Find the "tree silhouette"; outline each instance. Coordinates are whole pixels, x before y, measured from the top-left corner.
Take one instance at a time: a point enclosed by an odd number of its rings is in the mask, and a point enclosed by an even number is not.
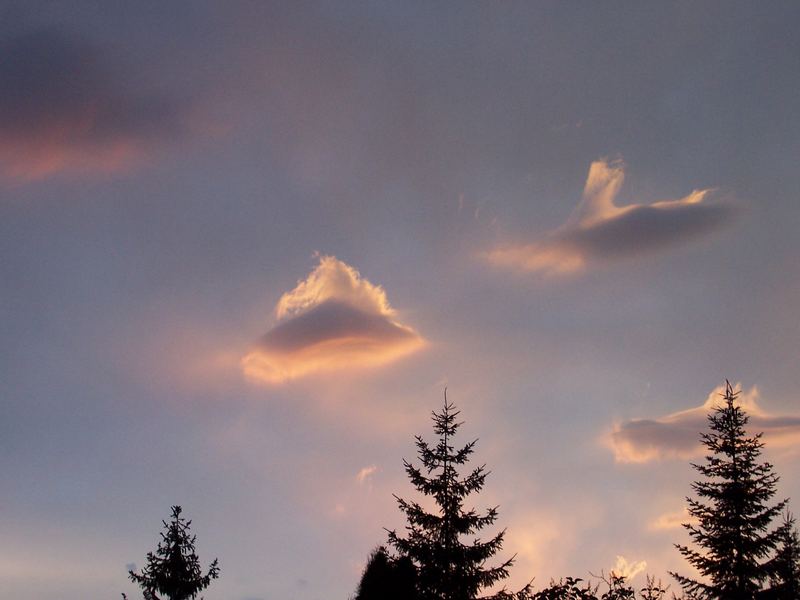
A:
[[[626,577],[612,573],[607,578],[603,573],[599,576],[594,576],[604,583],[607,588],[603,594],[599,595],[599,584],[594,585],[579,578],[567,577],[558,581],[551,580],[549,586],[538,592],[529,596],[531,600],[636,600],[637,596],[635,591],[627,581]],[[639,590],[638,599],[643,600],[662,600],[669,589],[660,582],[648,574],[645,586]]]
[[[496,506],[483,513],[463,507],[467,496],[482,489],[488,473],[483,465],[460,478],[457,468],[467,463],[477,441],[472,441],[459,450],[454,449],[451,441],[461,424],[457,419],[460,412],[447,400],[446,391],[442,412],[432,412],[434,433],[440,438],[433,448],[419,436],[415,437],[421,469],[404,460],[405,470],[412,484],[420,493],[433,499],[438,510],[428,513],[419,503],[396,497],[400,510],[407,516],[406,537],[402,537],[394,531],[388,531],[389,544],[403,557],[409,557],[416,567],[419,597],[425,600],[475,600],[481,591],[508,577],[513,557],[495,567],[486,567],[486,562],[501,549],[505,531],[500,532],[485,542],[475,538],[469,544],[462,541],[462,536],[472,536],[485,527],[494,523],[498,514]],[[498,600],[515,596],[504,589],[489,597]]]
[[[655,576],[646,575],[646,582],[645,586],[641,588],[640,593],[641,600],[661,600],[667,593],[669,586],[664,587],[660,579],[656,581]]]
[[[533,600],[597,600],[597,587],[588,582],[582,583],[585,580],[578,578],[569,577],[557,581],[551,580],[548,587],[538,592],[532,596]]]
[[[381,546],[372,552],[366,565],[354,600],[414,600],[418,597],[416,591],[416,568],[408,557],[402,557],[396,558],[390,557],[385,547]]]
[[[692,464],[704,480],[693,482],[692,487],[699,499],[687,498],[688,511],[698,524],[683,524],[699,550],[675,544],[680,553],[706,578],[706,583],[671,572],[679,582],[687,595],[694,598],[726,600],[752,600],[774,568],[769,558],[784,534],[785,526],[768,532],[772,520],[785,508],[787,500],[768,506],[775,493],[778,480],[771,464],[759,461],[762,447],[761,433],[749,438],[744,430],[749,418],[735,402],[739,395],[726,380],[726,390],[723,396],[724,402],[708,416],[710,432],[701,434],[702,442],[709,451],[704,464]]]
[[[781,529],[782,533],[776,555],[773,561],[773,572],[770,578],[771,588],[771,593],[768,597],[780,600],[795,600],[800,597],[800,537],[796,528],[795,518],[788,512],[784,518],[784,525]]]
[[[190,534],[191,521],[187,521],[181,516],[182,510],[180,506],[172,506],[171,522],[162,521],[164,528],[155,553],[148,553],[146,559],[147,563],[140,574],[130,570],[129,578],[141,587],[146,600],[161,600],[161,596],[170,600],[191,600],[210,585],[211,580],[219,578],[218,560],[214,559],[204,576],[195,549],[196,536]]]
[[[635,593],[632,587],[628,584],[625,576],[611,572],[607,578],[601,573],[600,577],[609,589],[598,599],[600,600],[635,600]]]

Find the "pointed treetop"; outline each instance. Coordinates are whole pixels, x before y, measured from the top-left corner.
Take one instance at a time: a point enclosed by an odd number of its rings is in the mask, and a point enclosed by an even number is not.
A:
[[[508,577],[513,557],[492,568],[486,564],[502,547],[505,531],[501,531],[486,541],[474,537],[480,530],[493,524],[498,516],[497,507],[489,508],[482,512],[463,506],[468,496],[481,490],[488,474],[484,464],[461,476],[458,467],[467,463],[477,441],[470,442],[456,450],[451,441],[463,422],[457,421],[460,411],[447,399],[446,390],[442,410],[432,412],[433,428],[439,440],[432,446],[420,436],[415,436],[420,468],[404,459],[405,470],[414,488],[423,495],[431,497],[438,508],[432,512],[425,510],[420,503],[395,496],[399,506],[407,518],[406,536],[402,537],[395,531],[389,531],[389,543],[401,556],[410,558],[418,572],[418,590],[423,600],[476,600],[481,592]],[[502,590],[489,597],[499,599],[511,598],[512,594]]]
[[[749,437],[746,428],[749,417],[736,401],[740,393],[726,380],[724,404],[716,406],[708,416],[709,431],[701,434],[701,440],[708,450],[704,463],[691,465],[703,477],[691,485],[696,497],[687,499],[688,511],[694,522],[683,525],[697,549],[682,545],[675,545],[680,553],[704,578],[699,580],[672,573],[687,594],[709,599],[728,600],[750,599],[760,590],[772,571],[771,559],[785,526],[770,530],[771,523],[785,508],[787,499],[770,506],[779,479],[770,463],[759,461],[763,444],[760,433]]]
[[[129,578],[140,586],[147,600],[161,600],[162,597],[169,600],[190,600],[195,598],[197,594],[208,587],[213,579],[217,579],[219,575],[218,559],[213,560],[204,576],[195,550],[196,536],[190,533],[191,521],[182,518],[182,508],[176,505],[171,507],[171,521],[162,521],[164,529],[160,534],[161,539],[158,543],[156,551],[148,553],[146,557],[146,565],[140,574],[130,569]]]

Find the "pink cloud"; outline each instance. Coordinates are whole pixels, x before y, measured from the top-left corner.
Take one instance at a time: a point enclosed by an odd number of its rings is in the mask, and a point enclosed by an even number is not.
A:
[[[318,265],[307,278],[281,297],[276,307],[276,324],[261,339],[242,360],[242,367],[248,378],[267,383],[280,383],[315,372],[346,370],[384,365],[421,348],[424,344],[423,338],[414,330],[398,321],[383,289],[365,279],[352,267],[332,256],[322,256]]]
[[[675,459],[687,460],[703,455],[703,447],[700,441],[700,434],[707,430],[707,416],[720,402],[724,386],[718,386],[708,396],[705,402],[700,406],[653,419],[632,419],[615,425],[607,442],[614,453],[616,461],[622,463],[645,463],[658,460]],[[760,405],[759,390],[754,386],[739,396],[738,403],[750,417],[749,431],[753,433],[763,432],[765,440],[771,448],[790,447],[800,442],[800,416],[768,414]]]
[[[710,200],[712,189],[696,190],[681,199],[660,201],[649,204],[616,205],[615,201],[624,180],[624,165],[618,161],[610,162],[602,160],[591,163],[581,201],[565,224],[534,242],[502,245],[488,252],[485,257],[491,264],[544,275],[563,275],[581,272],[591,265],[610,262],[654,252],[706,235],[727,222],[734,212],[731,204]]]

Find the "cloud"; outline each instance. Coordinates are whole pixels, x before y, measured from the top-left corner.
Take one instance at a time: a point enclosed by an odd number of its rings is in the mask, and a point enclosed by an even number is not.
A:
[[[682,510],[673,512],[668,512],[660,515],[650,522],[648,526],[649,530],[660,531],[681,528],[683,524],[698,523],[697,519],[693,517],[689,514],[688,510],[685,506]]]
[[[647,561],[638,561],[630,562],[623,556],[617,554],[615,566],[611,570],[612,574],[623,577],[628,581],[632,580],[637,575],[645,571],[647,567]]]
[[[383,365],[419,349],[424,345],[424,340],[413,329],[398,322],[382,288],[361,277],[357,270],[332,256],[322,256],[318,265],[307,278],[281,297],[276,307],[277,323],[242,360],[242,367],[246,375],[256,380],[268,383],[280,383],[314,372]]]
[[[377,472],[377,465],[370,465],[359,470],[356,476],[356,481],[361,485],[362,485]]]
[[[570,549],[574,542],[574,532],[569,524],[565,523],[559,515],[554,513],[532,513],[528,515],[518,515],[514,522],[514,526],[508,529],[503,547],[509,554],[515,556],[515,575],[523,575],[519,582],[523,586],[530,578],[530,573],[557,573],[563,570],[563,554]]]
[[[122,169],[142,160],[158,143],[181,134],[185,127],[185,107],[165,95],[143,91],[141,82],[128,81],[119,65],[111,64],[108,51],[84,40],[53,30],[46,30],[0,40],[0,145],[0,175],[11,181],[28,181],[40,179],[62,172],[104,172]]]
[[[546,275],[560,275],[580,272],[592,263],[604,263],[654,252],[703,236],[719,228],[733,216],[734,208],[731,204],[709,199],[712,189],[696,190],[682,199],[661,201],[646,205],[640,204],[617,206],[615,201],[624,180],[624,166],[620,161],[609,162],[601,160],[591,164],[581,201],[565,224],[545,236],[542,240],[531,243],[499,247],[489,252],[486,257],[493,264]]]
[[[674,459],[689,459],[702,456],[704,448],[700,441],[700,433],[707,430],[707,414],[721,402],[724,386],[717,386],[701,406],[678,412],[656,419],[631,419],[615,426],[608,441],[618,463],[644,463],[657,460]],[[775,416],[767,413],[759,406],[759,390],[755,386],[740,395],[737,402],[750,417],[748,430],[753,433],[762,432],[770,448],[789,447],[800,442],[800,416]]]

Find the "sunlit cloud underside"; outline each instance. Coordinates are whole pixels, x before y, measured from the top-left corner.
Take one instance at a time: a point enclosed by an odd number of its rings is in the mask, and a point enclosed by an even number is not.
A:
[[[710,393],[703,405],[655,419],[632,419],[616,425],[610,435],[608,442],[618,463],[643,463],[667,459],[692,459],[703,455],[704,448],[700,440],[700,433],[708,430],[707,415],[720,403],[725,386],[719,386]],[[748,432],[752,435],[762,431],[770,448],[785,448],[800,443],[800,416],[786,415],[770,415],[759,406],[759,392],[755,386],[738,397],[737,404],[742,407],[750,418]]]
[[[712,189],[695,190],[682,199],[659,201],[648,205],[640,204],[617,206],[615,200],[624,181],[624,165],[619,161],[610,162],[602,160],[591,163],[581,201],[565,224],[545,235],[543,239],[530,243],[502,245],[485,255],[491,264],[544,275],[562,275],[580,272],[592,264],[604,263],[654,252],[708,234],[729,220],[734,211],[732,204],[710,200]]]
[[[315,372],[341,370],[384,365],[421,348],[426,342],[414,329],[399,323],[382,287],[373,284],[361,276],[357,270],[332,256],[322,256],[318,265],[307,278],[280,298],[275,311],[277,322],[243,358],[241,363],[245,375],[254,380],[271,384],[280,383]]]

